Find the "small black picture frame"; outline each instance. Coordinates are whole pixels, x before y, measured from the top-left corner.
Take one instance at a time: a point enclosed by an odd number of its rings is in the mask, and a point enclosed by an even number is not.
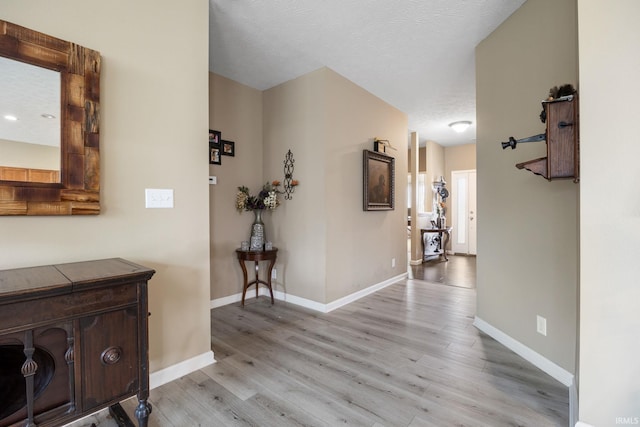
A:
[[[218,144],[220,144],[221,140],[222,140],[220,131],[212,130],[210,128],[209,133],[209,140],[210,144],[212,142]]]
[[[220,144],[218,144],[210,143],[209,150],[209,155],[210,159],[209,162],[210,164],[221,165],[221,153]]]
[[[363,150],[363,211],[395,210],[395,158],[381,153],[368,150]]]
[[[221,163],[221,132],[219,131],[209,129],[209,164],[213,164],[220,165]]]
[[[221,153],[222,155],[231,156],[235,156],[235,143],[234,141],[222,140],[221,143]]]

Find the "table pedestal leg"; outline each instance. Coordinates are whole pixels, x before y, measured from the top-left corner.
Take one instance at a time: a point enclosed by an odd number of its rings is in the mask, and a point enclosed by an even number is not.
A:
[[[244,305],[247,289],[252,285],[256,285],[256,300],[259,296],[259,285],[263,284],[268,287],[270,293],[271,303],[274,304],[274,298],[271,279],[271,275],[276,261],[276,257],[277,249],[275,248],[272,250],[262,252],[252,251],[246,251],[236,250],[238,258],[243,274],[243,287],[241,303],[243,307]],[[266,281],[259,278],[259,261],[269,261]],[[247,269],[244,261],[254,261],[255,279],[249,282]]]
[[[256,301],[258,298],[258,290],[260,281],[259,278],[259,262],[257,261],[255,261],[255,278],[256,296]]]
[[[442,245],[443,252],[442,254],[445,261],[448,261],[447,253],[446,252],[446,248],[450,239],[450,235],[449,231],[444,230],[446,231],[443,232],[444,236],[444,241]]]
[[[240,264],[243,272],[243,284],[244,282],[242,297],[241,305],[244,306],[245,296],[248,286],[248,277],[247,270],[245,264],[242,260],[240,260]]]
[[[274,297],[272,287],[272,281],[271,283],[272,277],[272,271],[276,261],[277,260],[273,259],[270,262],[267,272],[268,276],[267,277],[268,284],[267,285],[269,289],[271,300],[272,306],[274,303]]]

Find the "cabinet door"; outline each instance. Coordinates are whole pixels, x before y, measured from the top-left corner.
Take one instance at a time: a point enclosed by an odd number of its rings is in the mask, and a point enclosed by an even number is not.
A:
[[[139,388],[138,369],[139,365],[137,319],[137,307],[129,308],[80,319],[83,402],[84,411],[112,401],[120,400],[126,396],[135,394]]]
[[[48,419],[56,415],[72,412],[75,405],[70,392],[70,385],[73,381],[69,364],[74,362],[70,344],[71,322],[64,322],[30,330],[22,331],[0,336],[0,427],[10,426],[27,418],[27,396],[28,390],[22,370],[25,365],[26,336],[31,336],[33,352],[32,358],[36,368],[33,378],[33,412],[39,425],[41,420]]]

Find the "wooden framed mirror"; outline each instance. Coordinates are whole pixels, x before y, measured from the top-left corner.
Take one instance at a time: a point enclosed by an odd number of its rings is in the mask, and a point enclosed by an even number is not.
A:
[[[60,76],[59,101],[60,124],[59,129],[59,170],[26,166],[13,166],[3,163],[3,150],[0,148],[0,215],[83,215],[100,214],[99,131],[100,55],[97,51],[1,20],[0,20],[0,57],[57,72]],[[9,141],[0,136],[0,144],[13,144],[17,141]],[[0,75],[0,79],[7,77]]]

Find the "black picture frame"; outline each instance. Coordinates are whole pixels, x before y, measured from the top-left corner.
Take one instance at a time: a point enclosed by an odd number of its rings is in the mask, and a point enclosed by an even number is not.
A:
[[[209,129],[209,140],[210,144],[212,141],[213,143],[220,144],[221,140],[222,140],[220,131],[214,130]]]
[[[209,164],[221,165],[221,132],[219,131],[209,129]]]
[[[221,157],[222,157],[221,153],[220,144],[210,143],[209,150],[209,163],[212,164],[217,165],[221,165]]]
[[[235,156],[235,143],[234,141],[222,140],[221,143],[221,153],[222,155],[231,156]]]
[[[381,153],[368,150],[363,150],[363,210],[368,211],[395,210],[395,158]]]

